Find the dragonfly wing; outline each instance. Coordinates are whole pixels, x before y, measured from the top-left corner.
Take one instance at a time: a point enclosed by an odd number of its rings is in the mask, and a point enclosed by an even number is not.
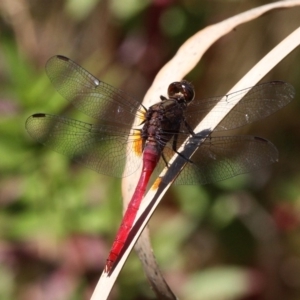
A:
[[[141,149],[137,147],[142,143],[133,144],[140,141],[137,133],[130,138],[130,129],[123,129],[116,126],[108,125],[94,125],[63,117],[47,114],[36,114],[29,117],[26,122],[26,128],[32,138],[44,145],[49,147],[58,152],[67,156],[73,160],[82,164],[100,173],[111,176],[120,177],[126,176],[136,171],[139,166],[140,162]],[[128,167],[123,174],[125,159],[129,160]],[[126,151],[128,143],[133,143],[132,151]]]
[[[49,78],[56,89],[62,96],[78,109],[90,116],[97,119],[106,120],[110,122],[128,125],[132,125],[133,121],[136,116],[140,119],[139,124],[144,118],[145,111],[139,102],[122,91],[107,84],[99,80],[84,69],[68,58],[58,55],[49,59],[46,65],[46,72]]]
[[[204,141],[191,159],[192,164],[189,161],[174,183],[176,184],[206,184],[221,181],[235,176],[241,174],[257,170],[270,164],[278,161],[278,152],[275,146],[270,142],[262,138],[251,136],[226,136],[222,137],[209,137]]]
[[[234,102],[237,98],[242,96],[242,99],[217,126],[214,130],[219,131],[233,129],[259,120],[272,114],[286,105],[295,97],[295,90],[293,86],[288,83],[281,81],[273,81],[271,82],[263,83],[250,88],[249,88],[223,96],[199,100],[194,100],[189,106],[185,115],[186,116],[186,120],[193,129],[207,114],[209,112],[217,105],[217,109],[213,113],[211,120],[214,120],[218,117],[219,113],[226,109],[230,103]],[[209,120],[205,126],[208,129],[212,127],[212,123]]]

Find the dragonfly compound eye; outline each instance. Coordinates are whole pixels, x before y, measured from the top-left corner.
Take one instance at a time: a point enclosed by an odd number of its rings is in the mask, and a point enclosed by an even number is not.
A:
[[[168,90],[168,96],[171,98],[175,98],[182,97],[187,103],[191,102],[194,98],[195,94],[193,86],[188,82],[184,80],[180,82],[174,82],[169,85]]]
[[[179,83],[181,84],[184,97],[187,103],[189,103],[194,99],[195,95],[195,93],[194,88],[192,84],[184,80]]]

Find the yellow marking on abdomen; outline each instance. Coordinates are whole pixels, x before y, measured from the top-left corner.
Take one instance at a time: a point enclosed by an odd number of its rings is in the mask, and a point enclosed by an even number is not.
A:
[[[151,188],[153,190],[157,190],[160,184],[162,179],[160,178],[162,177],[158,177],[153,184]]]
[[[141,134],[140,130],[133,130],[133,135],[132,133],[133,141],[132,145],[134,153],[138,156],[141,156],[142,154],[142,141]]]

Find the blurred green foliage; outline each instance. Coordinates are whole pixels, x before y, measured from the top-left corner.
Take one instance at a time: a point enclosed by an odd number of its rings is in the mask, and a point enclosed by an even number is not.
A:
[[[36,112],[62,114],[70,112],[67,104],[54,90],[44,72],[44,66],[48,58],[56,54],[66,55],[103,80],[137,97],[142,98],[158,70],[172,57],[183,42],[199,29],[256,6],[263,5],[265,1],[97,1],[4,1],[0,3],[0,255],[0,299],[87,299],[101,274],[109,248],[121,219],[122,210],[120,180],[106,177],[74,164],[64,157],[35,143],[23,128],[27,117]],[[295,102],[271,117],[238,132],[256,134],[266,137],[276,144],[280,153],[280,163],[257,173],[237,177],[216,185],[176,187],[169,192],[150,222],[154,251],[170,286],[182,299],[204,299],[204,291],[212,299],[239,299],[251,295],[261,299],[297,299],[300,295],[299,185],[300,154],[299,50],[296,50],[267,76],[266,80],[283,80],[292,83],[297,91]],[[215,44],[204,57],[200,64],[188,77],[196,87],[198,97],[206,97],[225,93],[251,66],[295,28],[299,25],[299,7],[291,10],[276,11],[248,24],[241,26]],[[147,283],[136,255],[132,254],[113,290],[111,299],[152,299],[153,294]],[[239,289],[236,282],[242,282]]]

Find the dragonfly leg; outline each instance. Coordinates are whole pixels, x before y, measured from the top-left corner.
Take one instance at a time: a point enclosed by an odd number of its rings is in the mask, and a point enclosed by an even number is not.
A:
[[[166,165],[167,169],[169,166],[169,164],[163,152],[162,152],[161,156]]]
[[[189,159],[188,159],[179,152],[177,150],[177,144],[178,138],[178,134],[175,134],[173,140],[172,146],[172,150],[176,153],[181,157],[184,159],[188,162],[193,163],[193,161],[192,161]],[[193,135],[195,135],[194,132]]]
[[[195,134],[193,130],[186,120],[185,121],[185,117],[183,121],[184,121],[184,124],[190,134],[191,134],[194,138]]]

